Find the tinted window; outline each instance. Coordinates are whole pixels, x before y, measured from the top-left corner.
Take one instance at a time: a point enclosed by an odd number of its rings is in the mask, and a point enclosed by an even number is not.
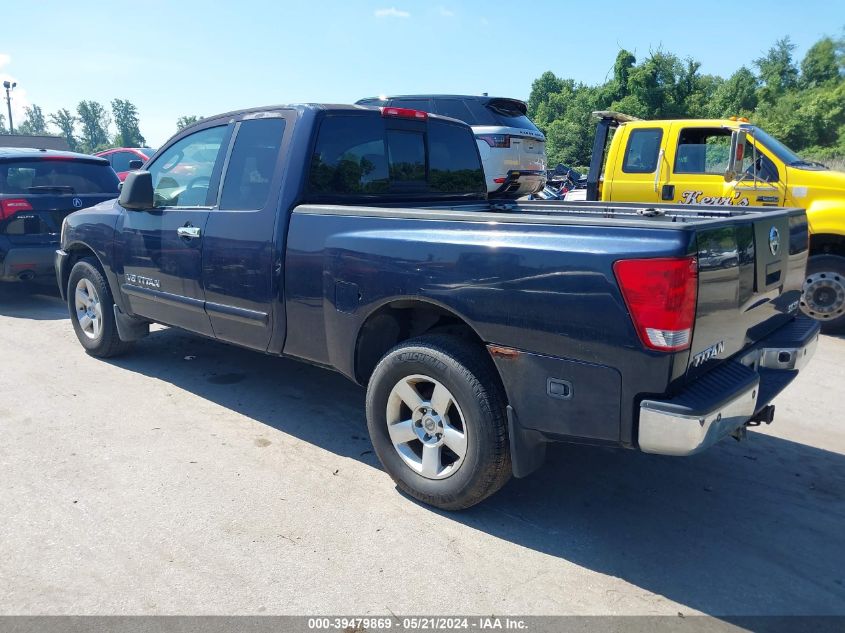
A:
[[[311,166],[308,189],[313,194],[341,195],[348,194],[456,193],[484,193],[486,189],[475,141],[470,129],[458,125],[431,120],[424,127],[418,123],[410,123],[408,129],[386,128],[384,118],[371,116],[335,115],[325,117],[320,127]],[[428,143],[430,167],[426,163],[426,147]]]
[[[312,157],[309,184],[310,191],[317,193],[344,194],[362,194],[386,192],[389,185],[383,119],[372,116],[327,116],[321,124],[315,152]]]
[[[4,162],[0,163],[0,194],[48,194],[65,193],[69,194],[104,193],[118,193],[118,178],[108,163],[97,164],[73,160],[53,159],[31,159]]]
[[[419,110],[428,112],[432,111],[431,102],[429,99],[393,99],[390,104],[395,107],[405,108]]]
[[[392,185],[406,186],[408,184],[424,184],[426,179],[425,158],[425,141],[423,133],[410,131],[390,130],[387,133],[389,176]]]
[[[454,118],[469,124],[474,124],[475,120],[463,100],[453,99],[435,99],[435,113]]]
[[[496,125],[528,130],[539,132],[538,128],[534,125],[524,112],[522,105],[513,101],[504,99],[490,101],[486,106],[486,110],[491,113]]]
[[[156,206],[209,206],[214,203],[209,194],[209,188],[212,172],[219,155],[222,142],[226,132],[226,125],[202,130],[183,138],[167,149],[147,168],[152,176]]]
[[[275,171],[285,125],[285,120],[280,117],[245,121],[240,124],[225,176],[220,203],[220,209],[238,210],[262,209],[267,201],[270,190],[270,184]]]
[[[690,128],[681,131],[676,152],[675,173],[724,174],[727,168],[729,159],[731,139],[731,131],[719,128]]]
[[[132,152],[117,152],[109,156],[114,171],[119,172],[129,171],[129,162],[133,160],[145,160]]]
[[[662,129],[637,129],[632,131],[629,137],[622,168],[625,173],[649,173],[654,172],[657,166],[658,154],[662,138]]]
[[[475,139],[471,130],[457,125],[438,122],[431,122],[428,132],[429,148],[430,178],[431,190],[445,193],[482,192],[487,190],[483,171],[480,164]],[[466,138],[465,142],[459,142],[462,135]]]

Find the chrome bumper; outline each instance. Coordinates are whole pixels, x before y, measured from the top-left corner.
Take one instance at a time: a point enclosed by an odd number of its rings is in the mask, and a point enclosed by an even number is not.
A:
[[[806,321],[807,317],[798,317],[788,328],[789,332],[779,332],[765,339],[748,351],[706,374],[675,397],[667,400],[643,400],[640,406],[638,441],[639,447],[643,452],[679,456],[690,455],[704,450],[745,424],[791,381],[813,356],[818,343],[819,323]]]

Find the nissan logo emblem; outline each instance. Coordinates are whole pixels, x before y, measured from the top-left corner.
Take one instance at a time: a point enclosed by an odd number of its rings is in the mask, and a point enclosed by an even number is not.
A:
[[[769,235],[769,247],[772,255],[777,255],[780,247],[780,237],[779,232],[777,228],[773,226],[770,230]]]
[[[72,200],[72,204],[74,208],[81,208],[83,203],[81,199],[75,196]]]

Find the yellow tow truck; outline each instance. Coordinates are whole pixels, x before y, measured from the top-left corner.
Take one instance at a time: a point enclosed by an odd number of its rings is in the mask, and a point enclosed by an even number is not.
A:
[[[599,119],[584,199],[593,201],[675,203],[687,205],[781,206],[806,208],[810,235],[810,254],[801,305],[805,313],[821,321],[823,331],[845,331],[845,173],[830,170],[820,163],[804,160],[782,143],[743,118],[672,120],[641,120],[622,113],[603,111],[594,113]],[[577,198],[577,192],[571,192],[567,200]]]

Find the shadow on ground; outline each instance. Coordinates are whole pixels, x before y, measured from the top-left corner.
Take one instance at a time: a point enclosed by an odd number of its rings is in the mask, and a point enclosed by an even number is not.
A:
[[[631,451],[569,445],[553,445],[544,468],[527,479],[513,480],[497,495],[467,512],[441,515],[472,528],[607,575],[620,577],[631,584],[709,614],[845,614],[845,455],[753,432],[748,442],[739,444],[729,439],[704,454],[688,458],[651,456]],[[162,330],[141,341],[132,355],[112,361],[123,368],[157,378],[337,454],[379,467],[366,436],[363,390],[334,373],[294,361],[261,355],[174,330]],[[295,401],[299,415],[285,416]],[[300,415],[303,402],[308,403],[308,416]]]
[[[6,316],[15,318],[39,320],[59,320],[68,318],[67,306],[60,298],[58,290],[54,285],[42,284],[8,283],[0,283],[0,316]]]

